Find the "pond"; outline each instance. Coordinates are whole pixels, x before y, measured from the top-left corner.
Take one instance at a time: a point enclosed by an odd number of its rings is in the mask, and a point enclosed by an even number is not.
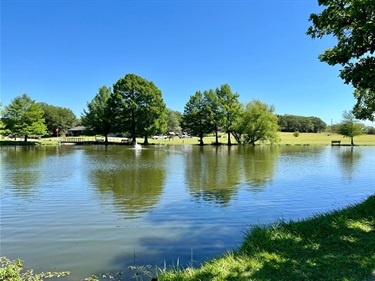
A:
[[[1,255],[13,259],[19,258],[25,261],[27,267],[41,271],[68,270],[72,272],[68,278],[61,280],[81,280],[93,274],[123,272],[123,276],[129,277],[128,267],[135,265],[190,265],[197,266],[202,262],[240,245],[245,230],[253,224],[268,224],[280,219],[295,220],[344,207],[363,200],[368,196],[375,193],[375,147],[271,146],[246,147],[240,146],[165,146],[146,146],[139,150],[128,146],[74,146],[0,147],[1,171]]]

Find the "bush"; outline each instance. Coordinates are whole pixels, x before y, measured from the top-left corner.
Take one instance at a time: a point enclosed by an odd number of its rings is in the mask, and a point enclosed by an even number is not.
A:
[[[296,130],[293,134],[294,137],[298,137],[300,133],[297,131]]]

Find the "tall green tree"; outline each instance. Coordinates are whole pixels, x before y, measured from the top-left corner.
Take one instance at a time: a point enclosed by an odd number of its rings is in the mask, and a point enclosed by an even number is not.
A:
[[[254,146],[257,141],[269,141],[272,143],[279,141],[278,134],[278,117],[274,114],[275,108],[259,101],[260,100],[253,100],[246,105],[240,118],[237,124],[235,132],[233,134],[238,143],[243,144],[250,144]]]
[[[374,54],[375,50],[375,0],[318,0],[318,4],[326,8],[319,14],[312,13],[309,19],[312,23],[307,32],[312,38],[321,38],[325,36],[334,36],[337,40],[337,45],[331,48],[327,49],[324,53],[319,55],[320,60],[331,65],[341,65],[340,76],[346,84],[352,84],[356,90],[354,94],[357,102],[354,108],[354,113],[357,118],[364,119],[374,120],[375,116],[375,58]]]
[[[345,111],[343,114],[343,120],[339,125],[338,129],[338,133],[344,136],[345,137],[349,137],[351,141],[351,145],[354,146],[354,137],[360,135],[364,134],[364,126],[357,120],[356,119],[352,111]]]
[[[219,144],[218,137],[219,130],[221,126],[223,123],[224,117],[222,109],[222,106],[220,102],[219,95],[218,97],[217,92],[211,89],[207,91],[202,92],[206,101],[206,107],[210,122],[212,125],[212,130],[215,134],[215,144]]]
[[[201,91],[197,91],[194,95],[190,96],[189,100],[185,106],[182,118],[181,126],[183,130],[188,132],[193,135],[199,136],[200,145],[204,145],[203,139],[204,135],[212,132],[212,122],[211,117],[209,111],[207,107],[207,101],[204,95]]]
[[[167,109],[162,97],[162,92],[156,87],[154,83],[134,74],[128,74],[124,77],[119,79],[113,86],[113,93],[109,102],[111,110],[115,117],[115,123],[118,124],[120,129],[130,133],[133,143],[135,143],[137,136],[144,136],[144,143],[147,144],[149,136],[165,131],[167,122]]]
[[[216,93],[219,99],[221,110],[222,123],[221,123],[223,130],[227,133],[228,145],[231,145],[231,134],[238,119],[241,113],[242,106],[238,99],[239,99],[239,94],[233,92],[228,84],[223,84],[221,87],[216,89]]]
[[[40,105],[30,98],[26,93],[21,96],[17,97],[11,101],[9,105],[5,107],[2,120],[5,126],[5,135],[11,135],[15,137],[24,137],[24,141],[27,142],[28,136],[33,135],[42,135],[46,134],[46,125],[44,124],[43,111]]]
[[[91,101],[87,103],[87,109],[88,110],[84,109],[81,119],[82,124],[95,134],[100,134],[105,136],[105,143],[108,144],[108,134],[111,133],[113,121],[113,115],[108,103],[111,95],[111,89],[106,87],[107,86],[102,86],[99,91]]]
[[[77,123],[77,119],[73,111],[67,108],[50,105],[43,102],[39,104],[44,111],[43,118],[45,119],[45,123],[47,128],[48,135],[53,135],[57,128],[61,132],[67,132],[69,128],[73,127]]]

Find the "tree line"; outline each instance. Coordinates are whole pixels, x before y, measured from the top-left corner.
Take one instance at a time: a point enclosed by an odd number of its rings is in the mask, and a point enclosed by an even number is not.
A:
[[[227,135],[227,144],[231,146],[233,138],[238,144],[249,144],[253,145],[257,142],[266,142],[274,143],[278,141],[277,131],[296,132],[320,132],[326,130],[327,124],[317,117],[307,117],[291,115],[276,115],[274,106],[267,105],[258,100],[253,100],[245,104],[239,102],[239,93],[233,93],[229,85],[225,83],[219,87],[202,91],[197,91],[189,98],[182,113],[168,109],[164,103],[161,90],[152,82],[134,74],[127,74],[114,83],[112,88],[102,86],[84,110],[80,122],[70,109],[55,106],[44,103],[37,103],[25,94],[16,98],[2,110],[1,126],[3,135],[18,137],[22,136],[26,140],[31,135],[53,135],[59,132],[63,133],[73,126],[80,124],[87,128],[87,134],[103,135],[107,144],[109,134],[126,133],[131,139],[134,144],[139,137],[144,138],[144,144],[148,144],[148,140],[151,136],[172,131],[183,132],[199,137],[199,144],[204,145],[203,138],[209,134],[215,134],[215,144],[219,144],[219,135],[223,133]]]
[[[286,115],[278,115],[278,124],[280,127],[280,131],[285,132],[307,132],[316,133],[321,132],[326,130],[327,124],[319,118],[317,117],[308,117],[292,115],[284,114]]]
[[[180,129],[185,132],[198,137],[201,145],[204,145],[203,139],[207,134],[214,133],[216,137],[215,144],[219,143],[219,131],[227,134],[228,145],[231,145],[231,136],[233,135],[237,142],[243,144],[249,143],[254,145],[256,141],[277,141],[277,133],[278,129],[277,118],[274,114],[274,107],[270,107],[258,101],[253,101],[245,106],[239,102],[239,94],[233,93],[229,85],[225,84],[220,87],[203,91],[198,91],[190,97],[184,108],[184,112],[180,115],[177,111],[168,110],[163,100],[161,91],[156,87],[154,83],[134,74],[127,74],[113,85],[113,90],[105,86],[101,87],[96,95],[88,104],[82,115],[82,124],[90,129],[93,133],[108,136],[111,133],[121,133],[126,132],[134,144],[137,137],[144,137],[144,144],[148,144],[148,140],[152,135],[163,134],[170,130]],[[104,142],[108,142],[108,137]]]
[[[26,94],[24,94],[13,99],[11,103],[4,108],[4,110],[0,110],[1,115],[0,124],[0,131],[3,136],[23,137],[26,142],[29,136],[38,136],[53,135],[58,130],[65,133],[68,129],[77,124],[78,121],[74,113],[70,109],[46,104],[45,102],[37,103]]]

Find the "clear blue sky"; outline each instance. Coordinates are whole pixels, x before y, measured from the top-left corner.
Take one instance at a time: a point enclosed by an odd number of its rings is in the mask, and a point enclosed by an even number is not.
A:
[[[321,10],[316,0],[245,0],[239,1],[199,0],[133,0],[100,0],[1,0],[1,100],[4,106],[17,96],[26,93],[36,101],[69,108],[79,117],[86,105],[96,94],[101,86],[111,87],[120,78],[129,73],[134,73],[154,82],[162,92],[164,100],[168,108],[182,112],[189,97],[199,90],[213,89],[227,82],[240,96],[240,101],[245,103],[255,99],[274,106],[277,114],[289,114],[319,117],[328,124],[341,122],[343,110],[351,110],[355,102],[351,86],[345,85],[339,77],[339,69],[318,61],[317,55],[336,43],[333,38],[314,40],[305,34],[309,25],[308,18],[310,14]]]

